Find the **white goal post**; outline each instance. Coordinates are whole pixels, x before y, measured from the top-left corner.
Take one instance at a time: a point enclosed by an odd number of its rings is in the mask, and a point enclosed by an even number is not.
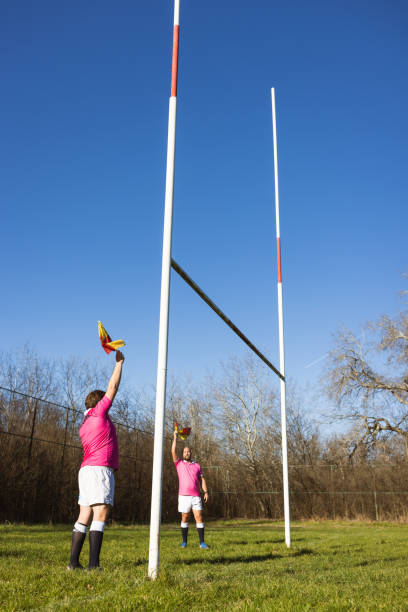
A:
[[[170,283],[171,266],[185,281],[256,354],[280,378],[281,392],[282,458],[283,474],[285,529],[285,544],[290,547],[289,489],[286,432],[286,415],[285,394],[283,316],[279,210],[276,134],[275,98],[272,88],[272,101],[275,181],[276,223],[277,233],[279,334],[280,352],[280,368],[278,369],[268,360],[172,258],[171,253],[176,131],[177,93],[180,0],[174,0],[173,48],[171,90],[169,109],[166,180],[161,287],[158,358],[153,461],[149,554],[148,576],[152,579],[156,579],[158,575],[160,550],[160,534],[162,491],[165,409],[167,368]]]

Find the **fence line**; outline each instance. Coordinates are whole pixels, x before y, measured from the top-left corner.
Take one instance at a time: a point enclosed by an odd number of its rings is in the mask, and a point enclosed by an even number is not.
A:
[[[67,411],[83,416],[83,411],[75,408],[44,399],[16,390],[7,388],[0,385],[0,390],[5,391],[13,395],[17,395]],[[357,469],[370,466],[370,464],[343,464],[321,463],[316,463],[312,464],[287,464],[290,469],[306,469],[327,468],[336,469],[353,468]],[[131,430],[153,438],[154,433],[114,419],[111,419],[114,424],[129,430]],[[391,467],[390,463],[376,463],[370,467],[374,470],[381,467]],[[37,438],[34,435],[31,439],[51,443],[58,445],[64,445],[64,443]],[[31,436],[0,430],[0,433],[31,438]],[[37,406],[36,404],[34,411],[32,432],[35,428],[35,423]],[[224,466],[203,466],[208,469],[223,469]],[[281,462],[274,462],[270,467],[281,468]],[[81,446],[71,445],[67,443],[66,446],[81,449]],[[168,440],[173,440],[172,436],[164,436]]]
[[[35,401],[32,421],[30,435],[0,429],[0,434],[9,435],[30,440],[28,452],[28,461],[31,458],[33,441],[51,444],[58,446],[62,446],[63,450],[61,458],[61,471],[63,467],[66,447],[82,450],[82,446],[73,444],[67,442],[68,416],[68,412],[83,416],[83,411],[67,406],[24,393],[19,391],[0,386],[0,391],[5,391],[13,395],[18,395]],[[66,411],[66,418],[64,432],[64,442],[36,437],[34,434],[37,416],[38,402]],[[152,437],[153,434],[144,430],[117,420],[111,419],[114,424],[129,430],[148,436]],[[149,460],[119,453],[119,458],[126,458],[135,461],[140,461],[143,463],[149,463]]]
[[[69,443],[64,442],[60,442],[53,440],[48,440],[25,434],[22,434],[8,431],[0,430],[0,434],[8,435],[22,438],[31,440],[29,442],[36,441],[42,442],[44,443],[48,443],[60,446],[65,446],[82,450],[82,447],[78,445],[74,445]],[[31,450],[31,444],[30,447]]]
[[[325,494],[330,495],[362,495],[385,494],[395,495],[408,494],[408,491],[386,491],[382,490],[370,491],[329,491],[315,490],[293,489],[289,490],[291,494],[296,495],[302,494],[317,495]],[[240,490],[232,491],[210,491],[211,494],[227,494],[243,496],[244,495],[282,495],[284,490],[266,491],[238,491]]]
[[[32,441],[37,441],[39,442],[52,444],[60,446],[71,448],[83,451],[82,446],[68,443],[64,440],[64,442],[59,442],[54,440],[50,440],[39,438],[35,436],[31,437],[31,435],[22,434],[0,430],[0,434],[9,435],[26,439],[30,439],[30,447],[29,457],[31,457]],[[129,459],[135,461],[146,463],[150,463],[150,461],[142,458],[137,458],[133,456],[119,453],[119,457]]]
[[[72,407],[0,386],[0,431],[2,450],[0,457],[0,520],[35,521],[65,521],[76,513],[77,474],[82,450],[77,434],[83,412]],[[291,495],[293,518],[321,517],[326,518],[341,518],[366,517],[374,519],[405,518],[408,492],[402,488],[408,481],[408,464],[372,463],[350,464],[320,463],[288,464],[291,471]],[[281,518],[281,461],[273,461],[266,466],[265,476],[256,481],[243,463],[205,449],[199,452],[202,458],[202,469],[209,472],[207,481],[211,496],[211,503],[206,512],[209,517]],[[114,519],[135,522],[147,522],[150,500],[153,433],[115,418],[118,428],[121,468],[117,475],[117,496]],[[166,453],[163,497],[164,521],[175,520],[177,516],[177,478],[170,455]]]
[[[68,411],[75,413],[76,415],[80,415],[84,416],[84,411],[68,406],[63,405],[58,403],[47,400],[34,396],[15,390],[0,386],[0,390],[8,392],[12,394],[16,394],[27,398],[35,400],[36,402],[40,402]],[[139,432],[144,434],[153,436],[153,432],[148,432],[134,426],[112,419],[111,419],[114,424]]]

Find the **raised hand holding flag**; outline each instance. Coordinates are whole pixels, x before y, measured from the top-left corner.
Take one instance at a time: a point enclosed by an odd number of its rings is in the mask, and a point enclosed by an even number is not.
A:
[[[109,335],[100,321],[98,321],[98,331],[101,344],[104,350],[108,355],[111,351],[115,351],[119,348],[125,346],[125,342],[121,339],[119,340],[113,341]]]
[[[175,429],[177,432],[177,433],[181,440],[183,440],[187,438],[190,434],[191,432],[191,428],[189,427],[181,427],[175,420],[174,425]]]

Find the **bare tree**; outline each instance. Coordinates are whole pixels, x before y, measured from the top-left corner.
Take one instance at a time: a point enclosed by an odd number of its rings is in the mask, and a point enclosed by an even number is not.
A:
[[[353,422],[353,427],[350,433],[350,453],[352,457],[358,446],[365,445],[370,448],[381,438],[400,436],[404,442],[406,459],[408,459],[408,312],[403,312],[394,318],[383,316],[380,320],[367,324],[361,336],[357,337],[347,330],[338,331],[335,349],[330,353],[329,364],[323,383],[330,398],[336,402],[336,408],[330,413],[333,420],[348,420]]]
[[[213,385],[213,396],[219,407],[220,419],[224,428],[224,441],[227,450],[256,475],[258,471],[258,460],[260,435],[262,428],[266,426],[265,419],[273,415],[266,408],[274,404],[275,395],[266,382],[264,373],[253,358],[240,361],[235,359],[222,366],[222,378]]]
[[[33,351],[28,344],[22,350],[14,352],[4,352],[0,353],[0,384],[12,390],[16,390],[30,395],[39,396],[45,399],[51,399],[55,398],[58,386],[57,385],[55,373],[55,362],[51,360],[41,358]]]
[[[27,344],[23,349],[14,353],[8,352],[0,353],[0,385],[12,391],[18,391],[27,395],[49,400],[55,400],[58,392],[58,385],[55,373],[55,363],[50,360],[40,358]],[[33,413],[36,409],[37,401],[28,396],[26,401],[22,402],[16,396],[12,406],[8,403],[2,403],[0,413],[2,425],[7,431],[17,419],[23,429],[29,426]]]

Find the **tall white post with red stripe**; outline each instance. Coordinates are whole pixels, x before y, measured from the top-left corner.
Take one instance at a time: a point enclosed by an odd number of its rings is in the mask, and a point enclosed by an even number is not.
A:
[[[169,104],[167,159],[163,243],[160,313],[158,359],[155,422],[151,509],[149,556],[148,576],[153,579],[157,579],[159,564],[162,490],[165,406],[167,367],[168,333],[171,259],[172,223],[173,207],[175,154],[176,132],[177,90],[179,33],[179,12],[180,0],[175,0],[174,7],[173,47],[171,89]]]
[[[272,106],[273,139],[274,159],[275,198],[276,220],[277,250],[278,276],[278,283],[277,287],[278,293],[279,342],[280,360],[280,372],[285,377],[284,340],[283,309],[282,282],[281,248],[280,235],[279,202],[278,173],[277,146],[276,123],[275,90],[271,88]],[[287,547],[291,546],[290,525],[289,494],[288,464],[287,453],[286,401],[286,380],[281,379],[280,383],[281,399],[281,425],[282,447],[283,484],[284,504],[285,540]]]

